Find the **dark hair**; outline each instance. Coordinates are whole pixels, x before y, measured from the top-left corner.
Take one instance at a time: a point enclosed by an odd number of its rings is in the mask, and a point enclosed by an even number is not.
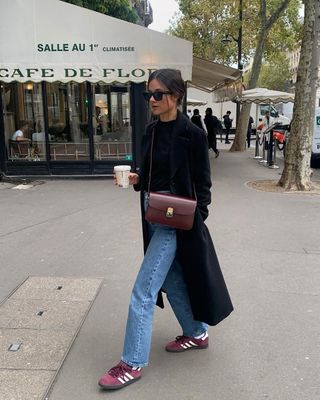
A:
[[[155,79],[159,81],[171,92],[177,96],[177,104],[180,105],[185,93],[185,85],[181,75],[181,71],[174,69],[158,69],[150,74],[147,85],[148,83],[148,86],[150,82]]]
[[[213,108],[209,107],[205,110],[206,115],[212,115],[212,109]]]
[[[194,115],[199,115],[199,109],[194,109],[193,112]]]
[[[20,122],[19,120],[18,128],[20,129],[25,127],[25,126],[29,125],[29,121],[25,120],[21,120]]]
[[[227,111],[227,114],[231,114],[231,111]]]

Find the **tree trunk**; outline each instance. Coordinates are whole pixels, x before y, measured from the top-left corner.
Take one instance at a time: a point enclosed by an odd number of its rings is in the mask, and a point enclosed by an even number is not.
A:
[[[260,0],[260,8],[259,15],[261,22],[261,27],[260,29],[256,48],[248,86],[249,89],[255,88],[258,81],[262,63],[266,40],[268,33],[281,14],[285,9],[288,6],[289,0],[283,0],[275,12],[267,19],[267,5],[266,0]],[[244,151],[245,149],[246,136],[250,113],[250,109],[249,106],[243,106],[239,118],[236,129],[235,139],[229,151]],[[255,121],[256,125],[258,121]]]
[[[320,11],[319,0],[304,0],[305,12],[303,34],[299,66],[298,68],[293,115],[290,134],[286,150],[285,163],[283,172],[278,184],[288,190],[310,190],[312,187],[310,176],[310,163],[312,140],[314,125],[316,91],[318,80],[320,33]]]
[[[247,131],[250,113],[251,105],[247,104],[243,104],[237,125],[236,129],[235,138],[231,147],[229,151],[245,151],[246,137]],[[256,49],[252,66],[252,70],[248,84],[248,89],[255,88],[258,81],[259,76],[261,68],[264,50],[265,46],[265,42],[266,32],[265,27],[261,27],[259,35]]]

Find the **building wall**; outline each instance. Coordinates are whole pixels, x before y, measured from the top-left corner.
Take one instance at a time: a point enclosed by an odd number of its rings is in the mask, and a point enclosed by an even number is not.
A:
[[[297,78],[297,73],[300,57],[300,53],[301,49],[300,46],[294,50],[290,52],[287,53],[287,58],[289,62],[289,68],[291,75],[291,84],[294,85],[295,85]]]
[[[150,3],[149,0],[130,0],[132,8],[133,7],[134,8],[138,15],[138,19],[137,23],[142,26],[147,27],[153,22],[153,11]]]

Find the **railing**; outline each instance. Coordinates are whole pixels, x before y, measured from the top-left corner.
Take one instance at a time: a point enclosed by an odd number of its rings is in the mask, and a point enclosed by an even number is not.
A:
[[[50,144],[50,152],[52,160],[79,160],[89,158],[89,143],[58,143],[56,144]],[[101,142],[95,143],[94,147],[95,159],[97,160],[120,159],[124,158],[132,153],[132,149],[131,142],[108,141],[106,142]]]
[[[9,158],[11,161],[18,160],[34,160],[36,161],[45,160],[45,142],[15,141],[10,140],[8,148],[9,150]],[[84,143],[62,142],[54,143],[50,142],[50,156],[52,161],[67,160],[82,160],[89,159],[89,143]],[[96,142],[94,145],[95,160],[120,160],[132,155],[132,143],[127,141],[106,141],[104,142]]]
[[[281,135],[282,150],[285,151],[285,131],[281,132],[277,131],[277,126],[279,129],[279,124],[276,123],[264,131],[262,132],[258,128],[256,131],[256,137],[255,154],[254,159],[259,159],[261,164],[273,169],[277,169],[280,167],[276,164],[277,154],[277,141],[280,141],[280,137]],[[260,156],[260,149],[262,145],[262,156]]]
[[[100,142],[96,144],[96,149],[95,153],[96,159],[100,160],[109,159],[121,159],[126,157],[127,156],[132,154],[132,146],[131,142],[115,142],[109,141],[111,142]]]

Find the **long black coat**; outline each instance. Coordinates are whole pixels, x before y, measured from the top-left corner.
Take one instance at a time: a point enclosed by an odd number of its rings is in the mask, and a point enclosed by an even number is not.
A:
[[[207,130],[208,137],[209,147],[210,148],[216,149],[216,136],[220,133],[222,132],[222,127],[221,123],[216,116],[210,115],[206,115],[204,119],[204,122],[206,126]]]
[[[172,193],[184,196],[193,197],[193,183],[195,188],[197,199],[197,206],[193,228],[189,231],[177,230],[177,258],[182,266],[193,313],[194,319],[213,325],[217,324],[231,313],[233,308],[208,229],[204,222],[208,215],[208,206],[211,201],[211,177],[208,153],[208,145],[206,135],[192,123],[182,114],[178,112],[177,120],[172,133],[172,143],[170,153],[170,189]],[[148,173],[145,169],[145,161],[150,155],[152,130],[155,124],[153,123],[148,126],[142,141],[142,163],[140,173],[140,183],[134,187],[136,191],[143,188],[148,179]],[[144,209],[143,194],[141,190],[141,206],[143,230],[144,250],[148,247],[149,240],[146,222],[144,216]],[[162,292],[158,297],[157,305],[163,308]]]

